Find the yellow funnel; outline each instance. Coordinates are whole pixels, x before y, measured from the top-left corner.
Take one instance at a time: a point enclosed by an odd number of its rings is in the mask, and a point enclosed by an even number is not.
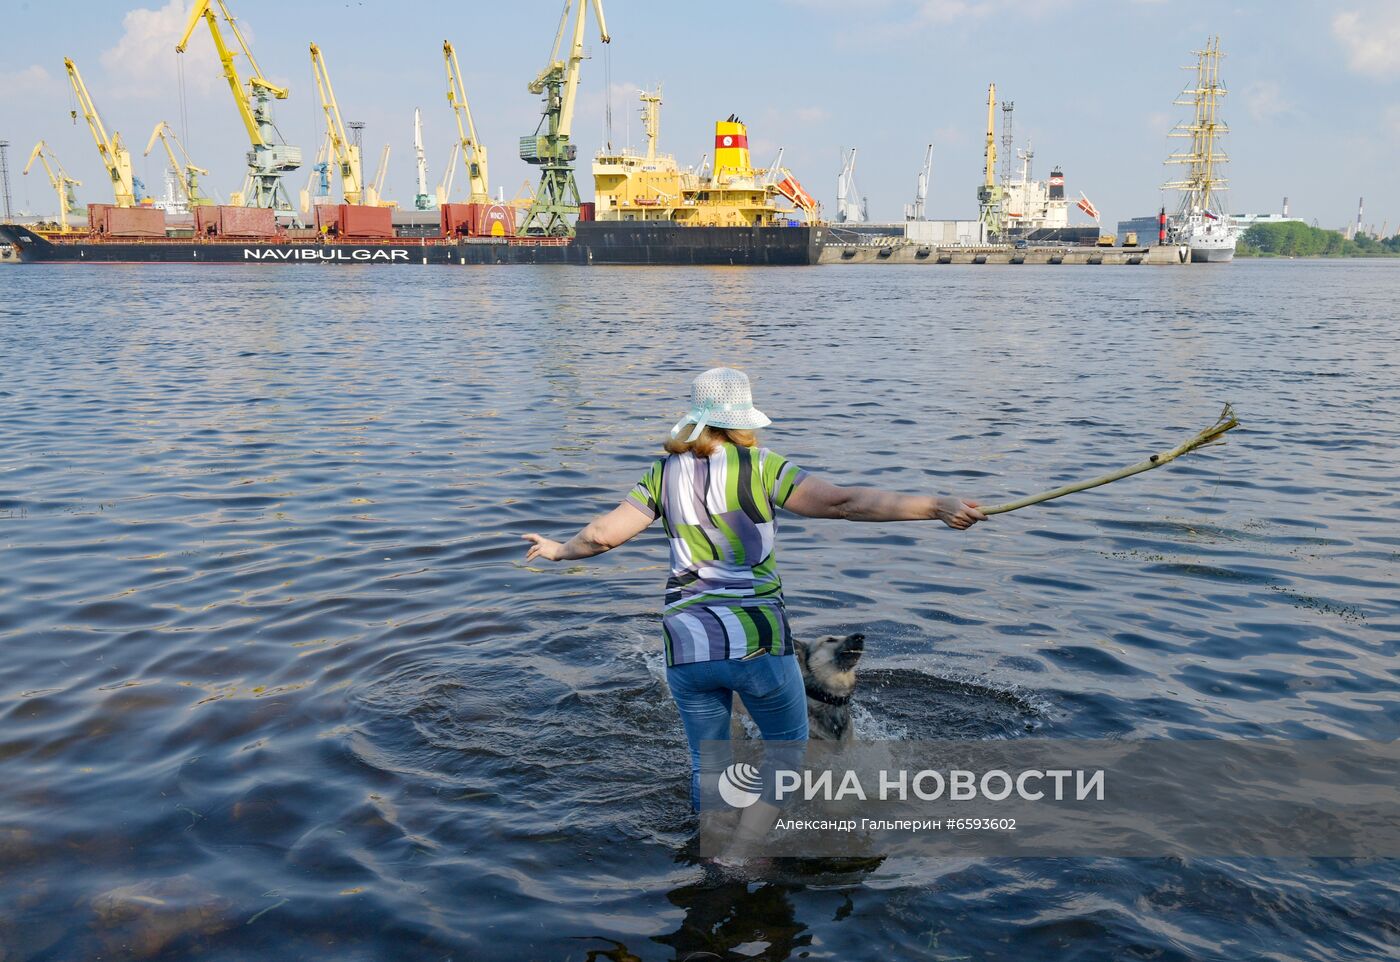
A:
[[[718,121],[716,125],[715,148],[715,172],[733,176],[744,176],[752,173],[746,127],[742,122],[732,117],[728,120]]]

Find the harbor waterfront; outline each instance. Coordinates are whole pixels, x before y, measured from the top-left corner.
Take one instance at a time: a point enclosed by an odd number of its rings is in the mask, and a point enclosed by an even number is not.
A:
[[[18,252],[17,263],[140,263],[233,264],[498,265],[509,264],[711,266],[798,266],[840,263],[906,264],[1128,264],[1177,265],[1191,263],[1190,248],[1182,244],[1147,247],[1107,247],[983,245],[937,246],[890,237],[872,240],[832,237],[824,227],[684,227],[666,223],[584,224],[574,239],[446,240],[435,238],[401,238],[350,243],[203,243],[197,240],[153,240],[122,243],[48,239],[21,227],[0,225],[0,238]]]
[[[1293,261],[1242,259],[1225,268],[1094,272],[1027,263],[1001,272],[953,262],[940,270],[636,269],[453,271],[309,270],[297,263],[54,265],[0,270],[0,906],[0,958],[242,961],[286,958],[423,960],[937,959],[1376,960],[1394,956],[1400,865],[1384,859],[910,857],[777,863],[744,880],[718,878],[694,857],[685,742],[666,688],[659,613],[667,545],[659,528],[585,568],[523,565],[522,531],[567,535],[569,523],[613,507],[657,456],[693,373],[723,361],[746,369],[774,422],[762,441],[819,477],[909,491],[952,491],[992,503],[1115,469],[1179,440],[1232,401],[1244,424],[1220,447],[1124,482],[952,532],[930,527],[838,526],[782,515],[782,577],[795,633],[867,636],[853,718],[861,740],[1395,739],[1400,648],[1400,394],[1394,299],[1400,260]]]

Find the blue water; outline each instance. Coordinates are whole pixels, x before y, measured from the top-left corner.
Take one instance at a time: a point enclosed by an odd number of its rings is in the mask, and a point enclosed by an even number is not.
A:
[[[798,634],[862,631],[869,637],[856,716],[863,737],[1395,737],[1400,726],[1400,456],[1399,262],[1249,262],[1194,268],[497,269],[14,267],[0,273],[0,959],[767,959],[1384,959],[1400,947],[1400,868],[1388,860],[889,860],[859,873],[781,864],[748,881],[717,879],[692,857],[683,738],[663,680],[658,611],[667,556],[658,531],[591,563],[525,568],[521,531],[564,536],[618,501],[654,456],[695,371],[723,362],[748,369],[773,424],[764,443],[830,480],[1001,499],[1120,467],[1196,432],[1232,400],[1246,427],[1172,467],[958,533],[934,525],[866,526],[783,518],[780,561]]]

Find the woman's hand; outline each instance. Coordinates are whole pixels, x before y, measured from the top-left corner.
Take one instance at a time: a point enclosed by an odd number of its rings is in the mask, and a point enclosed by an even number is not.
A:
[[[963,530],[982,520],[986,520],[986,516],[979,510],[977,502],[952,496],[943,496],[936,499],[935,518],[952,528]]]
[[[529,533],[522,536],[524,540],[532,542],[525,559],[527,563],[537,558],[543,558],[549,561],[558,561],[562,556],[563,548],[562,544],[535,533]]]

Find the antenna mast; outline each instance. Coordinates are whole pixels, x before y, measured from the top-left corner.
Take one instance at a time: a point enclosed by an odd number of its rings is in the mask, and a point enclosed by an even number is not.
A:
[[[1002,132],[1001,139],[1002,149],[1001,156],[1002,162],[1001,181],[1004,186],[1009,184],[1011,179],[1011,163],[1013,156],[1014,139],[1013,134],[1013,117],[1015,105],[1013,101],[1003,101],[1001,105],[1002,115]]]
[[[8,149],[11,143],[7,140],[0,140],[0,192],[3,196],[3,216],[5,223],[13,220],[8,161]]]

